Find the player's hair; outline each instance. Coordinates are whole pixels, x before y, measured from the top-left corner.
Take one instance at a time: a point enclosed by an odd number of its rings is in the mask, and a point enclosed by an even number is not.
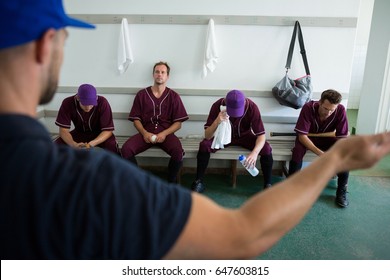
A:
[[[320,101],[321,103],[327,100],[332,104],[338,104],[341,102],[342,98],[341,94],[337,91],[332,89],[329,89],[322,92]]]
[[[169,76],[170,72],[170,68],[167,62],[160,61],[156,63],[155,64],[153,68],[153,73],[154,73],[156,66],[161,65],[165,65],[167,69],[167,73]]]

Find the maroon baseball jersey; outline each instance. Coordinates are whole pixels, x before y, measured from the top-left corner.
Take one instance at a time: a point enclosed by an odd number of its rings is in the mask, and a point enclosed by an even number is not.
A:
[[[232,131],[232,138],[239,138],[243,135],[254,132],[252,133],[257,136],[265,134],[265,131],[260,112],[258,107],[251,99],[245,98],[245,110],[243,116],[239,118],[234,118],[230,117],[229,119],[231,123]],[[204,127],[205,129],[212,125],[213,121],[217,118],[220,111],[220,106],[226,106],[225,102],[225,98],[221,98],[212,105],[208,118]]]
[[[319,101],[310,101],[303,106],[296,124],[295,131],[300,134],[317,133],[331,132],[336,130],[336,137],[346,137],[348,134],[348,124],[346,112],[345,107],[341,104],[339,104],[334,112],[324,121],[320,121],[318,112],[319,106]]]
[[[76,98],[76,94],[75,96],[68,97],[64,99],[59,110],[57,118],[55,122],[57,126],[70,129],[71,127],[71,123],[72,121],[76,131],[80,133],[96,134],[97,135],[101,133],[101,131],[114,131],[114,126],[111,108],[107,100],[102,96],[98,96],[98,103],[90,112],[86,112],[82,110]]]
[[[178,121],[183,122],[189,118],[185,108],[179,95],[179,94],[167,87],[160,98],[156,98],[152,92],[151,86],[139,91],[135,97],[131,111],[128,118],[130,121],[139,120],[147,131],[151,132],[158,133],[170,127],[173,123]]]

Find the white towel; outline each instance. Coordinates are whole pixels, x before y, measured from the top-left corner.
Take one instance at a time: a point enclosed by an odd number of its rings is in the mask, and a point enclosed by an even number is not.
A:
[[[213,19],[210,19],[209,21],[207,33],[205,50],[202,77],[203,78],[207,77],[208,71],[212,72],[215,70],[217,62],[218,62],[218,54],[216,40],[215,36],[214,23]]]
[[[128,27],[128,22],[126,18],[123,18],[122,20],[119,38],[118,43],[118,49],[117,66],[120,74],[123,74],[127,69],[130,63],[133,63],[134,60],[130,42],[130,39]]]
[[[231,128],[230,121],[228,120],[224,120],[219,124],[215,133],[213,142],[211,146],[212,149],[224,149],[224,145],[229,144],[231,141]]]

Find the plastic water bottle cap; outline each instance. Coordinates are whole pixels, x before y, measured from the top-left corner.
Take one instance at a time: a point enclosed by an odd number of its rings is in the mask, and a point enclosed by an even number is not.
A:
[[[245,157],[244,155],[239,155],[239,156],[238,160],[241,161],[246,158]]]

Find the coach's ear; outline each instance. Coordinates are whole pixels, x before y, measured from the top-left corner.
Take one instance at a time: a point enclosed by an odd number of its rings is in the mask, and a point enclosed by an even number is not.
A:
[[[47,30],[46,30],[43,34],[35,43],[36,47],[35,52],[36,61],[41,64],[49,63],[52,55],[52,50],[54,46],[55,42],[54,43],[57,31],[55,29],[51,28]]]

